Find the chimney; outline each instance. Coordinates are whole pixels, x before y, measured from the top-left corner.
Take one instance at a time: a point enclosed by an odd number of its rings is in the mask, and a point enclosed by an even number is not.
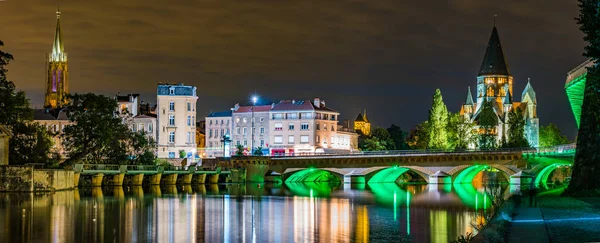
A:
[[[325,107],[326,105],[324,100],[322,100],[321,103],[322,107]]]
[[[272,103],[271,105],[271,109],[273,109],[275,105],[275,103]]]
[[[233,111],[237,111],[238,110],[240,106],[239,103],[236,103],[234,106]]]
[[[321,107],[320,99],[319,98],[315,98],[314,101],[314,106],[319,107]]]

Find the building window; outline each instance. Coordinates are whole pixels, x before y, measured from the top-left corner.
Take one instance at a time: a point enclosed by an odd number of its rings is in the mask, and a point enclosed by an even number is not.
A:
[[[320,130],[320,124],[318,123],[316,123],[316,130]]]
[[[187,143],[191,143],[191,133],[189,132],[187,132]]]
[[[301,130],[308,130],[309,128],[309,124],[307,123],[302,123],[301,126]]]
[[[138,126],[138,130],[141,132],[145,131],[144,130],[144,123],[139,123]]]
[[[273,113],[272,119],[275,120],[279,120],[283,119],[283,113],[275,113],[274,115]]]
[[[169,132],[169,143],[174,143],[175,141],[175,132],[171,131],[173,132]]]
[[[227,120],[226,123],[226,125],[229,125],[229,120]]]
[[[241,122],[240,121],[239,117],[236,117],[235,122],[237,123]]]
[[[277,131],[282,131],[282,123],[275,123],[274,130]]]
[[[247,122],[247,118],[243,118],[243,123],[246,123]]]
[[[265,146],[265,143],[263,139],[261,139],[260,142],[260,146],[263,147]]]
[[[264,127],[260,127],[260,134],[264,134],[265,132],[265,128]]]
[[[175,158],[175,152],[169,152],[168,155],[169,158]]]
[[[169,90],[169,94],[172,95],[174,95],[175,91],[174,93],[174,87],[171,87]]]
[[[153,132],[153,124],[152,123],[148,123],[148,132]]]
[[[238,139],[236,142],[237,147],[238,146],[240,145],[240,141]]]
[[[243,146],[246,147],[247,147],[247,140],[244,140]]]
[[[209,125],[212,125],[213,123],[213,121],[211,120],[209,120]]]
[[[294,130],[295,127],[294,123],[289,123],[288,126],[289,130]]]
[[[239,135],[240,133],[240,127],[236,127],[235,132],[236,135]]]
[[[323,130],[326,131],[327,131],[327,124],[323,124]]]
[[[318,143],[319,143],[319,136],[317,136],[319,135],[315,136],[315,142]]]
[[[243,135],[247,135],[247,127],[243,127]]]
[[[282,144],[283,142],[283,137],[281,136],[274,136],[274,144]]]
[[[211,129],[209,129],[209,138],[212,138],[213,136],[213,130]]]
[[[288,144],[294,144],[295,143],[294,138],[296,138],[292,135],[288,136]]]
[[[175,124],[175,116],[173,115],[169,115],[169,125],[174,126]]]
[[[132,131],[135,132],[137,131],[137,127],[134,125],[136,124],[132,125]]]
[[[191,126],[191,122],[192,124],[191,120],[191,116],[187,116],[187,125],[190,126]]]
[[[187,102],[187,111],[191,111],[191,103],[189,102]]]
[[[225,134],[229,134],[229,129],[227,127],[225,130]]]
[[[331,126],[331,131],[335,131],[335,128],[333,124]]]
[[[260,122],[263,122],[264,120],[264,118],[262,117],[260,117]]]
[[[174,111],[175,109],[175,104],[172,100],[169,104],[169,109],[170,111]]]
[[[309,143],[309,136],[307,135],[302,135],[300,138],[300,143]]]

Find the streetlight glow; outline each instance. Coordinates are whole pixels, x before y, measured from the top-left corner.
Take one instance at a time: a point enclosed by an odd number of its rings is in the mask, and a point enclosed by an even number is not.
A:
[[[258,96],[257,95],[253,95],[251,98],[253,105],[257,105],[256,104],[258,100]]]

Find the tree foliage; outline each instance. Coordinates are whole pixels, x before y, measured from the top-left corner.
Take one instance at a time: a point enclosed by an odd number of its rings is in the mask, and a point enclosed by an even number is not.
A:
[[[360,146],[361,150],[366,151],[373,151],[392,150],[396,149],[394,141],[388,131],[383,128],[379,127],[372,131],[371,136],[365,136],[361,140]]]
[[[30,103],[23,91],[17,91],[14,83],[8,80],[6,74],[8,71],[6,67],[13,58],[11,54],[4,52],[0,49],[0,125],[5,125],[12,131],[13,135],[9,143],[9,164],[16,164],[35,163],[56,164],[58,161],[58,155],[51,150],[53,146],[53,142],[51,137],[43,126],[33,123],[33,111],[30,106]],[[0,40],[0,47],[4,45]]]
[[[548,147],[557,145],[561,145],[570,143],[569,139],[561,133],[560,129],[553,123],[551,123],[545,126],[541,126],[539,130],[540,146],[543,147]]]
[[[600,152],[600,117],[600,83],[600,70],[598,66],[591,66],[588,70],[581,113],[580,125],[577,142],[577,148],[572,175],[572,179],[565,193],[574,194],[583,190],[596,190],[600,189],[600,177],[597,175],[600,170]],[[599,0],[579,0],[580,12],[576,22],[580,25],[580,29],[584,34],[584,39],[588,44],[585,48],[584,56],[592,58],[597,64],[600,58],[600,25]]]
[[[406,138],[407,134],[402,129],[402,127],[392,124],[387,130],[393,141],[395,146],[395,149],[400,150],[404,150],[408,149],[408,146],[406,142]]]
[[[115,100],[105,96],[88,93],[86,94],[76,94],[69,97],[72,103],[68,108],[70,111],[70,119],[75,123],[65,127],[63,143],[69,157],[66,162],[70,164],[81,161],[88,163],[123,164],[155,164],[154,156],[155,143],[150,140],[146,134],[131,131],[128,127],[116,113],[117,104]]]
[[[449,116],[448,126],[447,129],[448,135],[449,147],[453,149],[462,150],[469,148],[469,146],[477,143],[477,136],[475,128],[473,123],[468,119],[458,113],[451,113]]]
[[[498,117],[494,110],[490,101],[484,100],[479,116],[477,117],[477,121],[480,128],[479,135],[479,144],[480,148],[486,149],[495,148],[497,147],[497,137],[496,132],[497,134],[496,128],[498,124]]]
[[[525,125],[525,121],[523,117],[522,111],[519,107],[509,112],[508,117],[508,131],[506,143],[503,147],[530,147],[529,143],[525,136],[525,130],[524,132]]]
[[[416,127],[412,129],[407,140],[407,145],[412,149],[427,149],[428,143],[429,145],[429,125],[428,121],[424,121],[416,126]]]
[[[448,148],[448,142],[447,133],[446,129],[448,121],[448,113],[447,108],[443,101],[442,95],[440,90],[437,88],[433,97],[433,103],[431,108],[429,111],[428,124],[429,122],[429,135],[428,148],[435,149],[444,149]]]

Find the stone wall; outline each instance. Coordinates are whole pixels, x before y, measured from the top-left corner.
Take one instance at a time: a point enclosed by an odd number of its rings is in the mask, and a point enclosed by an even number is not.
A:
[[[47,191],[66,190],[74,188],[74,172],[65,170],[41,169],[35,169],[31,166],[0,166],[0,191],[24,192],[41,191]]]
[[[20,192],[33,191],[32,183],[33,179],[33,166],[0,166],[0,191],[13,191]]]

